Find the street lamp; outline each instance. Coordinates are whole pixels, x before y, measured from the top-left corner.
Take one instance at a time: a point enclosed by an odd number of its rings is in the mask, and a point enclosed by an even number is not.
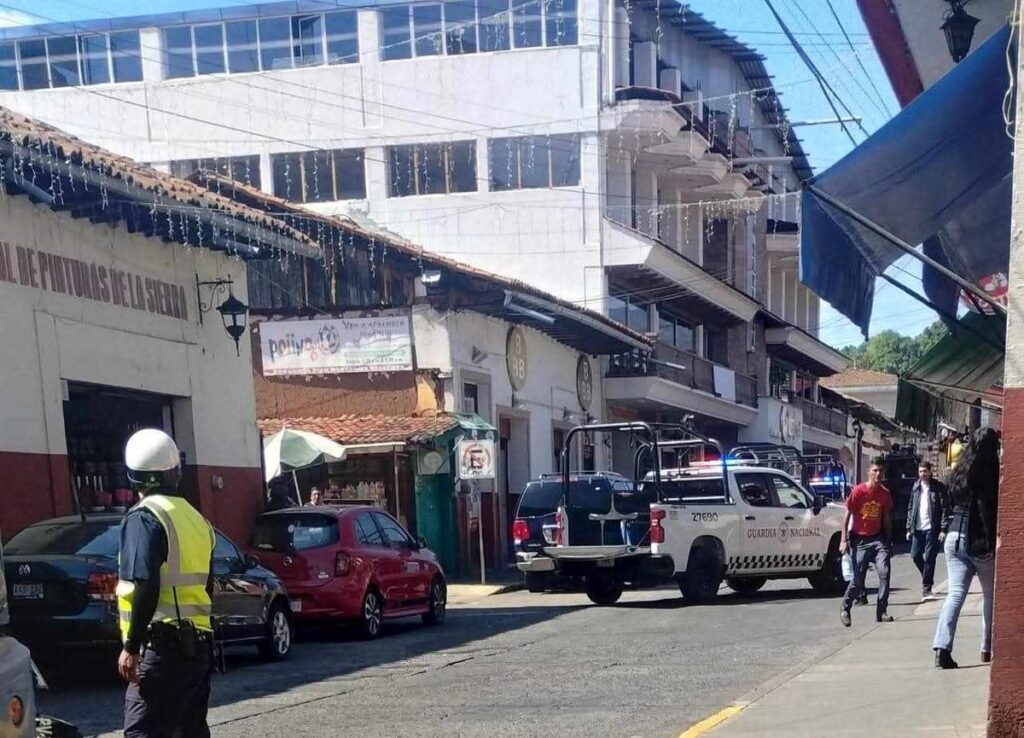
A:
[[[239,341],[246,329],[245,322],[245,317],[248,311],[248,306],[234,296],[230,289],[228,297],[217,309],[221,314],[225,329],[236,345],[236,355],[240,355]]]
[[[945,35],[948,49],[953,60],[957,63],[968,55],[976,26],[981,21],[965,12],[963,6],[968,0],[949,0],[950,8],[946,13],[941,28]]]
[[[221,314],[225,330],[234,341],[236,345],[236,354],[240,355],[239,341],[246,329],[245,318],[249,307],[236,298],[231,291],[232,279],[218,279],[210,281],[200,281],[197,274],[196,279],[196,291],[200,324],[203,324],[203,314],[213,309],[213,299],[218,294],[228,293],[227,299],[215,309]],[[203,302],[201,291],[204,287],[209,288],[210,300]]]

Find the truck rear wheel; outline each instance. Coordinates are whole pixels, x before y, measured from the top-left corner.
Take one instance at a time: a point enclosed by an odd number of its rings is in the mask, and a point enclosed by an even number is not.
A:
[[[623,582],[613,577],[607,576],[599,576],[597,577],[587,577],[585,581],[585,591],[589,599],[594,603],[600,605],[611,605],[618,601],[623,591]]]
[[[764,577],[748,577],[746,578],[727,578],[726,583],[732,590],[740,594],[752,594],[762,588],[768,580]]]
[[[722,580],[721,568],[717,554],[705,548],[694,548],[690,554],[686,571],[680,582],[680,590],[687,604],[701,605],[713,603],[717,597],[719,587]]]
[[[808,581],[815,592],[819,594],[833,596],[841,594],[845,591],[847,585],[843,577],[841,555],[839,551],[839,539],[836,535],[830,543],[822,568],[808,577]]]

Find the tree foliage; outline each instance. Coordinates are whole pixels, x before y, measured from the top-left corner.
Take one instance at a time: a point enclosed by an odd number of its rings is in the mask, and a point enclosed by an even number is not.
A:
[[[941,321],[937,321],[927,327],[916,337],[902,335],[893,330],[887,330],[877,334],[864,343],[844,347],[840,350],[850,358],[854,367],[894,374],[902,374],[912,366],[948,332]]]

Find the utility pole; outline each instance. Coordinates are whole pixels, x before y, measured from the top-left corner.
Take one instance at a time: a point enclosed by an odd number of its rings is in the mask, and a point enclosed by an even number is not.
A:
[[[1024,735],[1024,639],[1020,634],[1024,626],[1024,562],[1024,490],[1024,170],[1024,97],[1020,89],[1020,75],[1024,68],[1018,53],[1016,81],[1015,128],[1009,281],[1002,431],[1003,437],[1001,478],[998,511],[998,540],[995,577],[993,662],[990,677],[989,717],[988,734],[991,738]]]

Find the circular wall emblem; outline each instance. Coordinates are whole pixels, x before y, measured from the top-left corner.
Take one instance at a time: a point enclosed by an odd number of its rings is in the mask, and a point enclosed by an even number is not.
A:
[[[780,409],[779,426],[779,431],[781,439],[784,443],[792,443],[798,439],[800,428],[800,423],[793,409],[787,404],[783,404]]]
[[[436,451],[431,450],[423,454],[422,459],[422,466],[431,474],[437,473],[441,468],[446,458]]]
[[[507,371],[513,390],[519,391],[525,386],[528,368],[528,359],[525,333],[521,327],[515,326],[508,331],[506,346],[506,357]]]
[[[591,362],[586,355],[580,355],[578,359],[576,373],[576,384],[578,401],[581,409],[585,411],[589,410],[593,400],[593,374]]]

